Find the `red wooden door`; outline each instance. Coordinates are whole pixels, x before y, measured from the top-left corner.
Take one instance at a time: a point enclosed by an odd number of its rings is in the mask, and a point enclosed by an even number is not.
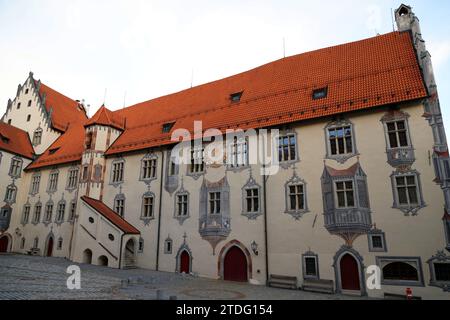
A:
[[[8,237],[4,236],[5,237],[0,238],[0,252],[2,253],[6,253],[8,249],[9,243]]]
[[[341,276],[342,289],[345,290],[356,290],[356,291],[360,290],[360,282],[358,266],[357,262],[351,254],[347,254],[341,258],[340,266]]]
[[[180,258],[180,273],[184,273],[189,274],[190,272],[190,258],[189,254],[185,251],[183,251]]]
[[[47,251],[47,257],[51,257],[53,252],[53,238],[50,238],[48,242]]]
[[[224,260],[224,280],[230,281],[243,282],[248,282],[247,265],[247,260],[245,255],[239,247],[233,246],[227,253]]]

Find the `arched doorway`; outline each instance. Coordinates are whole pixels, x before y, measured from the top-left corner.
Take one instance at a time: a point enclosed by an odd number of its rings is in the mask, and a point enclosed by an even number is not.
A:
[[[125,252],[124,267],[127,268],[131,268],[135,267],[135,243],[134,239],[130,239],[126,244],[125,248]]]
[[[180,258],[180,273],[190,274],[191,267],[190,266],[190,257],[189,253],[185,250],[181,253]]]
[[[0,237],[0,253],[7,253],[9,248],[9,239],[7,235]]]
[[[351,254],[347,253],[341,258],[340,262],[341,284],[342,290],[357,291],[361,291],[360,280],[358,263],[356,260]]]
[[[100,256],[98,259],[98,265],[101,266],[106,266],[107,268],[108,264],[108,258],[105,256]]]
[[[86,249],[83,253],[83,263],[86,264],[92,264],[92,251],[90,249]]]
[[[248,282],[248,268],[246,255],[244,253],[239,247],[233,245],[227,252],[224,258],[224,270],[223,279],[229,281],[244,282]]]
[[[50,237],[48,240],[47,244],[46,255],[47,257],[51,257],[53,253],[53,249],[54,243],[53,237]]]

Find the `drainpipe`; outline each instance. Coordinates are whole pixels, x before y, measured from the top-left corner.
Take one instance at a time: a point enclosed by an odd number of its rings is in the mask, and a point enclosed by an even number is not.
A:
[[[165,159],[164,155],[165,155],[164,149],[162,152],[161,172],[160,193],[159,207],[158,226],[157,236],[156,261],[156,271],[159,271],[159,255],[160,249],[159,251],[160,245],[160,239],[161,227],[162,207],[163,187],[164,173]]]
[[[265,161],[264,159],[263,162],[263,196],[264,218],[264,226],[265,256],[266,282],[266,286],[268,285],[269,281],[269,266],[268,245],[268,234],[267,229],[268,231],[267,225],[268,227],[267,208],[267,203],[266,199],[267,191],[266,193],[267,188],[266,175],[266,168]],[[266,153],[265,147],[265,143],[262,143],[263,152],[263,156],[265,160]]]
[[[122,251],[123,243],[123,239],[125,235],[125,234],[124,232],[121,236],[121,239],[119,251],[119,269],[121,269],[122,259]]]

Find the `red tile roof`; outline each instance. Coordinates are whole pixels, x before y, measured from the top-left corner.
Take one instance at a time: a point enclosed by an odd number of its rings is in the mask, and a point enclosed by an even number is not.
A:
[[[146,102],[114,112],[127,120],[127,128],[106,153],[114,154],[174,143],[170,141],[171,134],[162,134],[163,123],[176,122],[172,131],[183,127],[193,132],[193,121],[202,120],[204,129],[215,128],[224,131],[228,128],[259,128],[288,123],[403,102],[426,97],[427,93],[409,32],[395,32],[360,41],[323,49],[282,59],[240,74]],[[312,96],[313,90],[328,87],[328,96],[323,99],[313,100]],[[230,93],[243,92],[241,102],[230,102]]]
[[[41,82],[39,89],[40,96],[43,97],[45,96],[45,107],[49,113],[51,109],[52,127],[55,129],[60,131],[65,132],[69,124],[70,123],[87,121],[87,117],[85,111],[79,107],[79,103],[71,99],[49,87],[42,83]]]
[[[80,162],[81,160],[84,149],[84,144],[85,130],[83,122],[78,122],[69,125],[65,133],[60,136],[41,156],[26,168],[27,170],[67,163],[76,162]]]
[[[34,150],[27,132],[0,121],[0,149],[32,160],[34,154]]]
[[[107,219],[122,231],[126,234],[140,234],[140,231],[130,224],[102,202],[85,196],[80,198],[87,204]]]
[[[110,126],[120,130],[124,130],[125,128],[125,119],[123,118],[119,115],[114,113],[108,109],[107,109],[103,104],[99,110],[98,110],[94,116],[90,118],[88,122],[85,125],[85,127],[92,125],[101,125]]]

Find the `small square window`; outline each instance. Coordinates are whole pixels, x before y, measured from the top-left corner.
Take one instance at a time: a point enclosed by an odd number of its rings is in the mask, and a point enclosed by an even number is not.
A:
[[[328,94],[328,87],[324,87],[326,88],[322,88],[314,90],[312,95],[314,101],[315,100],[326,98]]]
[[[368,234],[369,240],[369,251],[372,252],[387,252],[386,247],[385,234],[381,232],[378,233]]]

